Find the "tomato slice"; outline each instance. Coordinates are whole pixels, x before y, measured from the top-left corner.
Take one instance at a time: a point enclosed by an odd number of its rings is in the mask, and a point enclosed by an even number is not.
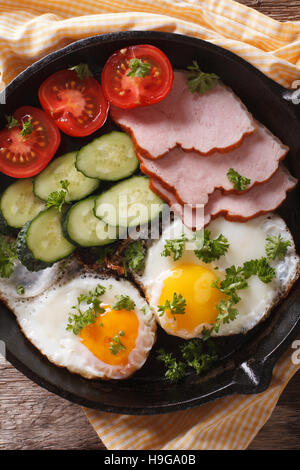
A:
[[[141,106],[151,105],[162,100],[167,96],[171,89],[174,77],[173,69],[169,60],[165,54],[159,49],[151,45],[135,45],[120,50],[114,53],[107,61],[102,72],[102,84],[103,92],[107,99],[115,106],[126,109]],[[133,59],[139,59],[144,65],[148,66],[148,73],[143,76],[132,76],[128,75],[132,70],[132,65]]]
[[[61,70],[48,77],[41,85],[39,91],[39,98],[41,105],[47,114],[53,118],[57,126],[66,134],[71,136],[80,137],[89,135],[101,127],[106,121],[109,109],[109,104],[104,96],[100,85],[95,78],[91,77],[87,78],[80,78],[76,72],[72,70]]]
[[[25,106],[17,109],[13,116],[19,122],[13,127],[9,128],[9,125],[0,131],[0,171],[6,175],[18,178],[25,178],[33,176],[39,173],[48,163],[51,160],[60,144],[60,133],[56,126],[41,109],[29,106]],[[31,122],[31,133],[23,136],[21,134],[23,128],[23,124],[29,121]]]

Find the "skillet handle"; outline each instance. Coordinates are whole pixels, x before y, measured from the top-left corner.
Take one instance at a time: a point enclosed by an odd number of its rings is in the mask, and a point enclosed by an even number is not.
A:
[[[296,88],[298,89],[286,89],[282,95],[283,99],[284,99],[292,104],[297,105],[299,105],[300,103],[300,88]],[[299,84],[300,86],[300,81]]]

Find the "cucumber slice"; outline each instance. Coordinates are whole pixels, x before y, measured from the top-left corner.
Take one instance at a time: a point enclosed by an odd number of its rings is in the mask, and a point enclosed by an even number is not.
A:
[[[164,203],[159,197],[150,190],[149,185],[149,178],[142,176],[134,176],[113,186],[107,191],[96,197],[95,202],[95,215],[109,225],[123,227],[131,227],[144,224],[155,218],[162,211]]]
[[[0,205],[1,213],[8,226],[17,229],[19,229],[25,225],[28,221],[33,219],[41,210],[45,209],[45,202],[36,197],[33,192],[33,184],[31,179],[23,179],[17,181],[9,186],[4,192],[1,198]]]
[[[109,226],[101,220],[94,216],[94,207],[96,196],[89,196],[91,197],[78,202],[71,207],[64,218],[63,226],[63,230],[66,237],[70,242],[83,247],[91,247],[105,245],[109,244],[116,240],[117,237],[116,232],[116,227]]]
[[[76,152],[70,152],[53,160],[34,180],[34,191],[35,195],[44,200],[47,201],[49,194],[52,192],[61,190],[60,180],[68,180],[69,182],[68,192],[66,196],[66,201],[68,202],[82,199],[96,190],[99,186],[100,182],[98,179],[88,178],[78,171],[75,166],[76,156]]]
[[[58,212],[56,208],[52,207],[41,212],[31,221],[27,223],[19,233],[17,240],[17,253],[20,260],[25,267],[31,271],[36,271],[43,269],[68,256],[74,251],[75,246],[65,239],[63,235],[61,221],[62,223],[62,214]]]
[[[114,131],[96,139],[84,147],[77,153],[76,162],[76,166],[85,176],[97,178],[102,180],[115,181],[128,177],[134,173],[138,167],[139,162],[136,156],[132,140],[127,134],[123,132]]]

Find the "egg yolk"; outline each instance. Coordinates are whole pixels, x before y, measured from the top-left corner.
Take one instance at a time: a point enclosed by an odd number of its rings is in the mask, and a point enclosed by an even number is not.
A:
[[[185,313],[173,315],[170,310],[166,310],[164,314],[171,321],[165,321],[164,326],[174,331],[185,330],[192,333],[197,326],[204,323],[211,324],[215,322],[218,314],[216,306],[224,296],[217,288],[212,287],[213,281],[217,280],[216,274],[206,267],[192,264],[183,264],[171,270],[171,275],[165,279],[159,300],[159,305],[164,305],[167,300],[172,301],[174,293],[181,294],[186,301]]]
[[[135,347],[138,334],[139,322],[135,311],[119,310],[114,310],[109,306],[104,306],[106,311],[98,317],[95,323],[87,326],[79,334],[83,344],[89,349],[92,354],[105,363],[111,365],[126,365],[128,362],[128,357],[130,353]]]

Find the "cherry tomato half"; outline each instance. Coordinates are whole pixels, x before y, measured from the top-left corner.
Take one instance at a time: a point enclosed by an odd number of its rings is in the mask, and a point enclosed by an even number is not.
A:
[[[171,89],[174,77],[173,69],[169,60],[165,54],[157,48],[151,45],[135,45],[120,50],[114,53],[107,61],[102,72],[102,84],[103,92],[107,99],[114,105],[121,108],[130,108],[149,105],[159,102],[165,98]],[[141,67],[138,70],[138,63]],[[138,61],[133,60],[138,58]]]
[[[39,91],[39,98],[41,105],[47,114],[53,118],[57,126],[66,134],[71,136],[80,137],[90,135],[102,126],[106,121],[109,109],[109,104],[104,96],[100,85],[95,78],[79,78],[78,74],[72,70],[60,70],[49,77],[41,85]]]
[[[18,178],[25,178],[33,176],[39,173],[48,163],[54,155],[60,143],[60,134],[58,129],[53,122],[41,109],[29,106],[24,106],[17,109],[13,116],[14,118],[14,127],[7,126],[0,131],[0,171],[6,175]],[[22,136],[22,130],[28,123],[26,134]]]

